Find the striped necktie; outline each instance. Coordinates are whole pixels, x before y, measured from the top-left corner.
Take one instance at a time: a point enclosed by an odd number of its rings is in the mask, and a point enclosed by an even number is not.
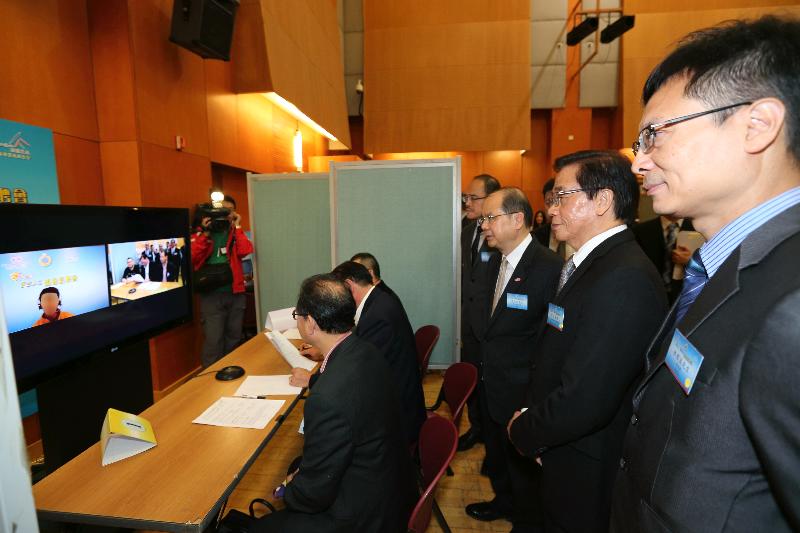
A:
[[[700,255],[699,247],[693,254],[685,269],[685,277],[683,283],[682,290],[678,299],[675,317],[675,325],[677,326],[686,313],[688,309],[696,299],[709,279]]]
[[[574,261],[574,253],[565,264],[562,269],[556,294],[560,292],[572,274],[576,269]]]
[[[491,313],[493,314],[503,292],[505,288],[505,280],[508,263],[507,259],[503,257],[497,280],[492,304]]]

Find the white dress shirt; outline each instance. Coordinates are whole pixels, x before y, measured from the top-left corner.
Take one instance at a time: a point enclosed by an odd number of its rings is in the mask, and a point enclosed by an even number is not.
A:
[[[376,288],[372,285],[361,301],[357,308],[354,319],[355,325],[358,325],[359,320],[363,310],[364,305],[372,291]]]
[[[603,242],[613,236],[623,231],[627,228],[627,224],[621,224],[605,231],[591,238],[577,250],[572,258],[576,268],[577,269],[582,261],[598,246]]]
[[[506,268],[505,275],[502,285],[501,295],[504,290],[513,273],[527,248],[532,241],[531,233],[527,233],[522,242],[511,252],[502,258],[508,262],[508,267]]]

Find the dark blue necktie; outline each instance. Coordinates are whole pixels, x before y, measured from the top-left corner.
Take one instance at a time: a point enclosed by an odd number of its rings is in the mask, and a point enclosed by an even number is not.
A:
[[[685,269],[685,277],[683,283],[682,290],[679,297],[676,311],[674,325],[679,324],[684,315],[700,293],[705,285],[709,280],[698,249],[693,254]]]

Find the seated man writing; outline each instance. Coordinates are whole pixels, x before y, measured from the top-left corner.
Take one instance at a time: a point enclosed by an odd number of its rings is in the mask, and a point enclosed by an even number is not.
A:
[[[399,419],[399,403],[392,390],[389,368],[377,348],[351,334],[356,307],[348,287],[332,275],[316,275],[303,282],[295,311],[299,331],[304,341],[318,347],[324,356],[313,390],[305,402],[305,437],[302,460],[298,469],[287,481],[284,497],[287,509],[262,517],[251,530],[258,532],[314,533],[339,532],[384,533],[405,532],[410,513],[417,497],[414,469],[407,452]]]

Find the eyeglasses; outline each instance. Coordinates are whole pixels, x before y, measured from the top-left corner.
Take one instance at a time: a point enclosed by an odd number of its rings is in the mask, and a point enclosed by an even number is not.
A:
[[[637,140],[632,145],[633,155],[637,155],[640,150],[644,153],[648,153],[654,146],[656,136],[656,132],[667,126],[673,125],[706,115],[727,110],[736,107],[753,104],[748,101],[729,105],[722,107],[686,115],[649,125],[642,129],[639,133]]]
[[[466,194],[462,194],[461,199],[462,199],[462,203],[475,202],[473,201],[481,200],[486,198],[486,196],[481,197],[474,195]]]
[[[293,320],[296,320],[298,316],[308,316],[311,314],[307,313],[300,313],[295,310],[292,311],[292,316]]]
[[[501,216],[508,215],[517,214],[522,212],[511,212],[509,213],[503,213],[495,215],[489,215],[478,218],[478,226],[482,226],[486,221],[488,224],[492,224],[494,220]]]
[[[579,192],[588,192],[596,189],[588,189],[578,188],[576,189],[566,190],[562,190],[556,191],[551,199],[545,200],[548,207],[552,206],[559,207],[562,201],[562,198]]]

